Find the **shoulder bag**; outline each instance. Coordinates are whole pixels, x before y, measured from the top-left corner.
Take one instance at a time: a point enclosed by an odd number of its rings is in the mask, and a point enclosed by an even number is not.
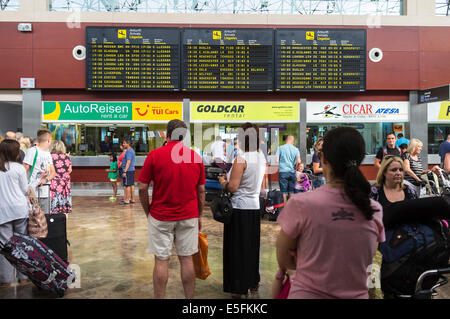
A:
[[[232,212],[233,210],[231,200],[232,194],[228,190],[228,184],[226,184],[225,189],[222,189],[219,195],[213,200],[211,204],[211,208],[213,215],[214,220],[226,224],[230,223],[231,219]]]
[[[46,238],[48,234],[48,227],[45,215],[43,211],[42,211],[40,207],[34,191],[30,186],[28,190],[30,205],[31,207],[29,211],[28,230],[29,235],[35,238]]]

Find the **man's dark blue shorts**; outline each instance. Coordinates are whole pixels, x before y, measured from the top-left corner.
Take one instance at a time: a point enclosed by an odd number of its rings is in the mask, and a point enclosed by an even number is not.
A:
[[[294,193],[294,189],[295,181],[296,177],[294,172],[280,172],[279,175],[279,181],[280,189],[283,194]]]
[[[127,178],[123,179],[123,185],[126,186],[134,186],[135,182],[134,179],[135,175],[135,171],[127,171],[126,173],[126,177]]]

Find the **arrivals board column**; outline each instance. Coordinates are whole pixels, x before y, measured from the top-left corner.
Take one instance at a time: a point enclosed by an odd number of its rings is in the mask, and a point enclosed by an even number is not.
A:
[[[91,90],[179,90],[179,69],[180,65],[179,36],[179,28],[147,28],[115,27],[86,27],[86,45],[87,49],[86,70],[86,89]]]

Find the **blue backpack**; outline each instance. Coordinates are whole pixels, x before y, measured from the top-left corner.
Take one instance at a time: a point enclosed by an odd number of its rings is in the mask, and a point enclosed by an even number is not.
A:
[[[413,223],[400,225],[392,229],[386,231],[386,241],[379,244],[379,249],[383,257],[381,272],[381,287],[384,293],[389,296],[400,295],[414,295],[417,280],[422,273],[428,270],[432,269],[448,267],[448,263],[450,256],[450,234],[447,226],[437,219],[432,219],[428,224],[417,224]],[[439,276],[429,277],[422,286],[426,289],[431,288],[438,280]]]

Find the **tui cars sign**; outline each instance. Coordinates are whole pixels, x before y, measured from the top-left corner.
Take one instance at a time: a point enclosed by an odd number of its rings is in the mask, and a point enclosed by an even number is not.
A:
[[[409,102],[361,102],[353,101],[349,102],[335,101],[326,101],[322,102],[307,102],[307,123],[353,123],[376,122],[409,122],[409,115],[408,111],[409,107]]]

